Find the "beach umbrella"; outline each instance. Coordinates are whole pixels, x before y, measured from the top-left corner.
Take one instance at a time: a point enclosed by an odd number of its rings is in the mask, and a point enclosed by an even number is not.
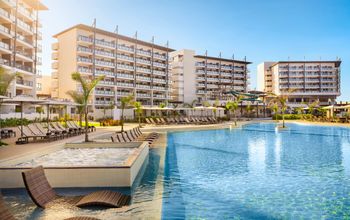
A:
[[[47,100],[43,100],[44,102],[40,104],[45,105],[46,105],[47,109],[47,122],[49,125],[50,119],[50,106],[54,105],[55,106],[74,106],[78,105],[78,104],[71,102],[55,100],[49,99],[45,99]],[[48,134],[50,132],[49,127],[48,125],[47,129],[48,131],[47,130]],[[66,113],[66,108],[65,111]]]
[[[6,103],[19,104],[21,107],[21,137],[23,137],[23,106],[26,104],[37,104],[42,103],[45,101],[33,97],[31,96],[19,95],[9,99],[4,99],[3,102]]]

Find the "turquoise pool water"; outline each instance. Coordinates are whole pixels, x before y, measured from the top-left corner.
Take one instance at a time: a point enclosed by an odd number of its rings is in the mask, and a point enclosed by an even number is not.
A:
[[[299,124],[287,124],[289,129],[282,131],[276,131],[275,124],[271,123],[245,125],[242,129],[183,132],[169,133],[164,179],[163,207],[162,214],[163,219],[350,219],[350,129],[339,127],[310,126]]]

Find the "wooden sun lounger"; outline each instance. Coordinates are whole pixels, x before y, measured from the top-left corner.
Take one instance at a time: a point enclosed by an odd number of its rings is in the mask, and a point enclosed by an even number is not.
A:
[[[0,219],[3,220],[15,220],[14,216],[13,215],[9,210],[6,205],[4,200],[3,199],[1,192],[0,195]]]
[[[20,138],[24,138],[26,143],[28,143],[30,137],[31,138],[35,141],[39,139],[42,140],[50,140],[55,139],[57,138],[53,135],[49,134],[49,135],[38,133],[39,134],[34,133],[30,130],[28,126],[23,126],[23,137]],[[19,130],[21,130],[21,126],[18,126]]]
[[[44,208],[49,207],[50,203],[54,203],[57,199],[64,200],[67,202],[79,207],[90,206],[94,205],[95,206],[118,207],[127,206],[130,202],[131,198],[129,195],[125,195],[119,192],[107,191],[100,191],[94,192],[84,196],[65,197],[56,194],[56,193],[49,183],[45,175],[44,170],[42,166],[39,166],[23,172],[22,173],[23,180],[28,193],[35,204],[39,207]]]
[[[13,215],[9,210],[6,205],[4,200],[0,192],[0,219],[3,220],[16,220],[16,219]],[[73,217],[65,219],[66,220],[101,220],[93,217],[80,216],[82,217]]]

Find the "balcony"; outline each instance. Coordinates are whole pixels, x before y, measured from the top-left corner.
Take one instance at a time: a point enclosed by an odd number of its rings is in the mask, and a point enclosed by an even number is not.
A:
[[[19,41],[20,42],[21,42],[26,45],[30,47],[33,47],[33,42],[29,39],[17,33],[17,38]]]
[[[59,65],[59,63],[57,62],[53,62],[51,67],[53,68],[51,69],[58,69]]]
[[[114,94],[114,91],[104,90],[95,90],[95,94],[100,95],[114,96],[115,92]]]
[[[115,76],[114,72],[101,70],[96,70],[96,75],[102,75],[114,77]]]
[[[16,68],[19,70],[20,70],[33,74],[33,68],[28,66],[25,66],[20,64],[16,64]]]
[[[34,18],[36,18],[34,13],[32,13],[23,7],[21,6],[18,7],[18,12],[25,16],[29,21],[32,21],[36,19]]]
[[[129,70],[130,71],[134,71],[134,67],[129,65],[121,64],[117,64],[117,68],[120,69]]]
[[[25,31],[30,34],[33,34],[33,29],[32,27],[21,20],[19,19],[17,19],[17,26],[21,29]]]
[[[107,81],[101,80],[103,81],[99,81],[99,85],[106,85],[113,86],[116,84],[112,81]]]
[[[88,53],[92,53],[92,49],[91,49],[87,47],[78,46],[77,49],[78,52]]]
[[[0,8],[0,17],[7,21],[8,22],[12,23],[13,21],[14,23],[15,17],[8,12],[2,8]]]
[[[54,43],[51,45],[51,49],[54,50],[58,50],[59,49],[59,45],[56,41],[56,43]]]
[[[134,58],[129,56],[118,54],[117,53],[117,58],[120,59],[132,62],[134,62]]]
[[[166,68],[166,64],[155,62],[153,62],[153,66],[159,67],[162,68]]]
[[[78,67],[78,72],[83,73],[92,73],[92,69],[84,67]]]
[[[136,68],[137,72],[150,73],[151,73],[151,70],[146,68],[138,67]]]
[[[136,61],[139,63],[149,65],[151,64],[151,61],[137,58]]]
[[[91,64],[92,62],[92,60],[88,58],[84,57],[78,57],[77,60],[77,62],[87,63]]]
[[[118,49],[129,52],[132,52],[133,54],[134,50],[132,47],[130,47],[123,45],[118,45]]]
[[[99,45],[106,47],[113,48],[113,49],[115,48],[115,44],[113,42],[109,42],[102,39],[96,39],[95,42],[98,46]]]
[[[0,32],[6,35],[7,37],[12,38],[11,34],[10,29],[9,29],[6,27],[2,25],[0,25]]]
[[[117,78],[121,78],[133,80],[134,78],[134,76],[130,74],[117,73]]]
[[[115,58],[114,53],[109,52],[101,50],[97,50],[96,49],[95,54],[98,55],[111,58]]]
[[[23,50],[16,50],[16,54],[22,56],[22,58],[23,58],[32,62],[34,59],[35,61],[35,56]],[[37,63],[39,65],[41,65],[41,58],[40,61],[38,56]]]
[[[153,74],[156,75],[162,76],[166,76],[166,73],[162,71],[154,70],[153,69]]]
[[[154,58],[162,60],[166,60],[166,56],[164,55],[159,54],[155,53],[153,55]]]
[[[151,96],[151,94],[143,93],[137,93],[136,96],[138,98],[150,98]]]
[[[80,41],[90,43],[94,42],[93,41],[92,39],[86,36],[80,35],[79,35],[77,40]]]
[[[51,55],[51,59],[54,60],[58,60],[58,52],[56,51],[57,52],[53,52]]]
[[[139,89],[145,89],[148,90],[152,88],[148,85],[136,84],[136,88]]]
[[[33,87],[34,84],[33,81],[24,80],[20,79],[17,79],[16,81],[16,85],[18,86]]]
[[[141,55],[150,56],[151,56],[152,53],[148,51],[145,51],[141,49],[137,49],[137,54]]]
[[[151,78],[150,77],[140,76],[136,76],[136,79],[140,81],[142,81],[151,82]]]
[[[9,53],[11,53],[11,49],[10,45],[9,45],[5,43],[0,41],[0,49],[2,49]]]
[[[134,94],[130,92],[122,92],[118,91],[117,94],[119,96],[130,96]]]
[[[134,84],[132,83],[128,83],[118,82],[115,84],[119,87],[123,87],[134,88]]]

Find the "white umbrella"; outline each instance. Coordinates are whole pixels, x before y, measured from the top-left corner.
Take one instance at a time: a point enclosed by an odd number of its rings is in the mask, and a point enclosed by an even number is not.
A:
[[[44,102],[44,100],[37,99],[31,96],[19,95],[9,99],[3,99],[4,103],[8,103],[19,104],[21,107],[21,137],[23,137],[23,105],[26,104],[38,104]]]
[[[78,104],[71,102],[56,100],[51,99],[42,100],[44,101],[44,103],[40,103],[47,106],[47,123],[49,123],[50,119],[50,105],[63,106],[61,105],[66,106],[76,106],[80,104]],[[47,127],[48,131],[47,130],[48,134],[50,132],[49,127],[49,126]]]

